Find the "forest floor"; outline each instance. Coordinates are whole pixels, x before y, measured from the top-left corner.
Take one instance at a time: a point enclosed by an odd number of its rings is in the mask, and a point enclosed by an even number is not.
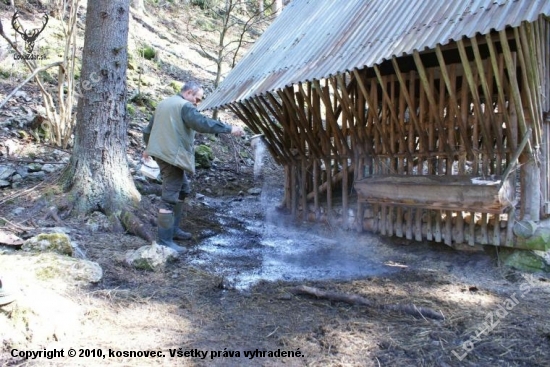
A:
[[[188,366],[548,366],[550,362],[550,280],[547,274],[530,274],[500,266],[498,253],[492,246],[478,252],[457,251],[440,244],[413,242],[341,230],[327,225],[295,222],[285,212],[275,209],[282,198],[283,170],[265,156],[260,175],[247,139],[199,136],[197,142],[211,145],[217,158],[214,168],[198,170],[193,179],[193,190],[183,224],[194,238],[184,243],[190,250],[160,271],[141,271],[126,265],[125,253],[150,244],[135,236],[108,233],[90,224],[91,218],[56,218],[48,214],[48,196],[60,194],[56,184],[59,171],[0,190],[0,229],[26,238],[44,231],[66,231],[84,258],[102,266],[103,279],[93,284],[76,280],[70,265],[51,266],[49,253],[31,253],[0,245],[0,276],[5,286],[17,296],[17,301],[0,308],[0,366],[114,365],[119,366],[179,365]],[[213,78],[210,69],[196,66],[204,62],[190,51],[179,68],[166,61],[147,66],[158,81],[150,86],[151,94],[158,98],[171,81],[192,75],[206,82]],[[0,142],[18,147],[18,160],[62,161],[69,153],[40,144],[11,125],[0,131]],[[130,124],[129,160],[138,162],[143,148],[138,130],[147,122],[147,111],[134,106],[137,112]],[[12,118],[17,109],[32,109],[39,97],[35,86],[24,87],[26,94],[2,111],[1,121]],[[158,183],[147,181],[151,193],[142,196],[142,205],[154,213],[158,200]],[[63,350],[63,356],[23,359],[22,352]],[[398,307],[382,307],[386,305],[406,305],[433,310],[439,317],[422,316]],[[332,300],[296,293],[299,286],[308,286],[328,293]],[[156,19],[154,26],[167,31],[172,22]],[[13,84],[12,79],[3,81],[1,95],[6,96]],[[2,150],[0,165],[15,162]],[[239,124],[233,116],[222,112],[223,120]],[[146,32],[139,37],[162,42]],[[174,53],[178,50],[168,44],[162,46]],[[156,356],[144,356],[154,350]]]

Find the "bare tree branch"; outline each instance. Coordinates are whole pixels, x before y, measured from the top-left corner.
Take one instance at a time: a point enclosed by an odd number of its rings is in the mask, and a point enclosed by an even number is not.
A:
[[[9,94],[0,104],[0,108],[2,108],[20,89],[38,74],[38,73],[48,69],[55,66],[60,66],[64,63],[60,61],[53,63],[46,66],[34,69],[33,73],[28,77]]]

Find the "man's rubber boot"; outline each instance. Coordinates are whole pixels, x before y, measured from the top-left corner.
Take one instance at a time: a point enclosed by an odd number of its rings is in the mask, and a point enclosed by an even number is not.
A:
[[[173,232],[174,216],[173,212],[167,213],[160,213],[159,211],[157,222],[158,229],[157,236],[157,241],[158,245],[161,245],[172,249],[178,252],[185,252],[187,249],[178,245],[173,242]]]
[[[178,240],[188,240],[192,238],[192,233],[186,232],[179,228],[179,225],[184,215],[184,201],[178,200],[174,207],[174,230],[173,239]]]
[[[2,282],[0,279],[0,306],[3,306],[11,303],[16,300],[12,293],[9,292],[9,291],[2,287]]]

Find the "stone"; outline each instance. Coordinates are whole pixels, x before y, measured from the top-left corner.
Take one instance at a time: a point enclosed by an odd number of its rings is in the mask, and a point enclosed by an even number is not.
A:
[[[44,164],[41,170],[45,172],[50,173],[54,172],[59,168],[55,166],[57,165],[49,164]]]
[[[65,255],[72,256],[73,254],[73,249],[70,238],[67,234],[63,233],[43,233],[29,239],[23,244],[22,249],[26,251],[41,252],[53,252]]]
[[[96,211],[91,214],[88,218],[85,225],[88,228],[93,232],[103,232],[107,231],[110,227],[110,222],[108,217],[104,214],[98,211]]]
[[[99,264],[88,260],[80,259],[75,259],[73,266],[71,266],[71,275],[75,281],[79,282],[92,283],[96,283],[100,282],[103,277],[103,270]]]
[[[547,253],[541,251],[521,250],[503,249],[501,253],[504,265],[523,271],[530,272],[550,272],[550,266],[549,257]]]
[[[5,180],[0,180],[0,188],[4,187],[8,187],[10,186],[10,182]]]
[[[14,184],[16,182],[20,182],[24,179],[23,178],[21,175],[17,174],[16,174],[12,176],[11,180]]]
[[[17,174],[21,176],[22,178],[26,178],[28,175],[28,168],[23,166],[19,166],[17,167],[16,168]]]
[[[196,147],[195,152],[195,159],[196,165],[197,167],[206,168],[210,168],[211,166],[212,161],[214,158],[212,150],[209,146],[205,145],[200,145]]]
[[[32,177],[32,178],[39,179],[44,179],[46,175],[47,174],[43,171],[39,171],[37,172],[33,172],[28,175]]]
[[[0,180],[8,180],[12,175],[16,173],[16,170],[8,166],[0,166]]]
[[[260,188],[251,188],[247,190],[248,194],[253,195],[260,195],[262,191],[262,189]]]
[[[177,259],[178,253],[174,250],[164,246],[159,246],[155,241],[150,245],[141,247],[137,250],[128,252],[126,256],[126,263],[137,269],[151,271],[157,271],[163,269],[168,262]]]
[[[30,163],[27,167],[28,172],[37,172],[41,171],[42,167],[42,165],[38,163]]]
[[[535,233],[528,238],[524,238],[519,236],[516,238],[516,242],[515,247],[517,248],[531,250],[546,251],[550,250],[550,228],[541,226],[536,229]]]

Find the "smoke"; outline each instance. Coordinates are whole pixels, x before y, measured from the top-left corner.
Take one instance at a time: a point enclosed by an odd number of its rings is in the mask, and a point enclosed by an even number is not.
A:
[[[251,138],[251,146],[254,151],[254,178],[257,179],[260,177],[266,150],[266,147],[262,135],[257,135]]]

